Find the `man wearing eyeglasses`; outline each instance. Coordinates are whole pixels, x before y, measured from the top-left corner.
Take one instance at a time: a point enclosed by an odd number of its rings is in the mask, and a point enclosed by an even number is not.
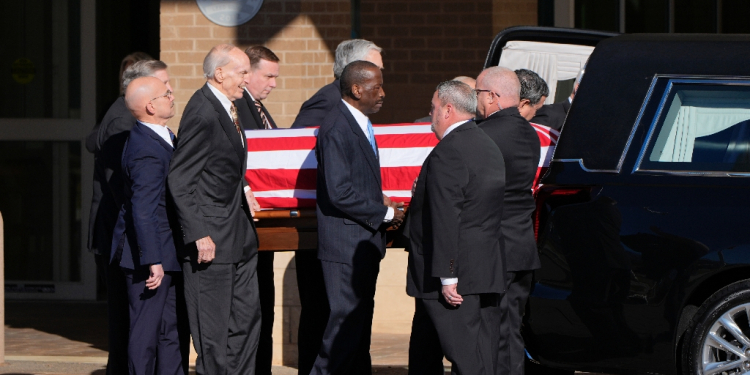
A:
[[[492,67],[486,69],[478,76],[476,88],[477,98],[477,118],[481,120],[478,126],[487,133],[499,147],[504,157],[506,184],[503,202],[502,231],[505,242],[506,292],[502,298],[496,316],[500,321],[502,333],[498,339],[498,362],[496,374],[523,374],[524,346],[520,331],[521,322],[531,285],[532,271],[540,267],[533,230],[532,214],[535,204],[531,190],[540,157],[540,141],[534,129],[519,112],[521,86],[515,71],[502,67]]]
[[[120,96],[110,107],[98,127],[95,139],[93,189],[89,226],[88,248],[94,253],[98,271],[107,286],[109,353],[107,368],[107,374],[124,374],[128,372],[127,348],[129,333],[127,295],[124,276],[118,264],[111,263],[110,256],[113,232],[123,200],[121,161],[124,144],[136,120],[126,106],[123,96]],[[160,80],[171,90],[166,64],[162,61],[149,59],[132,63],[122,74],[121,86],[123,95],[129,84],[137,78],[150,76]]]
[[[174,219],[170,220],[172,207],[166,186],[170,162],[173,152],[173,133],[165,126],[175,113],[172,91],[159,79],[152,77],[141,77],[130,83],[125,94],[125,103],[137,121],[131,131],[123,149],[122,165],[124,202],[121,208],[113,235],[112,260],[121,267],[125,275],[130,314],[130,333],[128,345],[128,366],[130,374],[171,374],[188,373],[189,335],[186,322],[178,323],[178,310],[182,305],[182,275],[177,253],[178,248],[172,230]]]

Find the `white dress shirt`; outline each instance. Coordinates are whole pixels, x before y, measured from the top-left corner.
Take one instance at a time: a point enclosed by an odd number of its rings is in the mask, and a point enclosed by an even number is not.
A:
[[[171,146],[174,147],[169,131],[165,125],[159,125],[148,123],[142,121],[138,121],[142,124],[146,126],[153,131],[163,139]]]
[[[443,135],[443,139],[451,132],[459,126],[464,124],[471,120],[463,120],[452,125],[447,128]],[[450,285],[457,284],[458,280],[458,278],[442,278],[441,276],[441,284],[444,285]]]
[[[368,129],[367,130],[369,118],[356,108],[352,106],[344,100],[342,98],[342,101],[347,107],[351,113],[357,123],[368,140],[371,141]],[[393,219],[394,215],[394,208],[388,206],[387,212],[383,220],[385,222],[389,222]]]
[[[231,111],[232,101],[230,101],[228,97],[218,89],[211,84],[212,83],[207,83],[207,84],[209,88],[217,98],[225,109],[230,119],[232,119]]]

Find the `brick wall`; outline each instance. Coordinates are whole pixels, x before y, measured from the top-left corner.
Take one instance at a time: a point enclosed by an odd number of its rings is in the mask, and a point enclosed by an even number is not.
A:
[[[340,41],[349,38],[351,30],[350,0],[265,0],[257,15],[247,23],[238,27],[223,27],[210,22],[200,11],[195,0],[161,0],[161,59],[168,64],[177,107],[177,115],[168,123],[171,128],[177,130],[184,106],[195,91],[205,83],[202,73],[202,61],[212,46],[222,43],[231,43],[243,48],[253,44],[263,44],[275,52],[280,59],[280,77],[277,81],[277,87],[264,102],[279,127],[290,127],[302,103],[324,85],[332,81],[333,50]]]
[[[459,75],[475,76],[480,72],[494,34],[492,28],[492,0],[449,0],[409,1],[361,0],[361,29],[362,37],[373,41],[384,49],[384,86],[386,97],[384,105],[379,113],[373,116],[373,123],[409,122],[428,115],[432,95],[437,84]]]
[[[538,19],[537,8],[538,4],[538,0],[493,0],[493,30],[495,34],[510,26],[523,25],[537,25]]]

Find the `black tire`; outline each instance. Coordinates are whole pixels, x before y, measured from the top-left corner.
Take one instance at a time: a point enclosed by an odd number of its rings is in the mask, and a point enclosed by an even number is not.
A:
[[[739,374],[750,369],[750,319],[746,310],[750,308],[750,281],[745,280],[728,285],[716,292],[702,304],[691,320],[685,333],[685,339],[682,346],[682,372],[686,375],[702,375],[704,371],[704,357],[708,363],[706,370],[723,362],[725,367],[721,372],[730,375]],[[730,321],[735,323],[736,327],[732,327]]]
[[[524,366],[524,375],[574,375],[575,371],[571,370],[567,370],[553,369],[533,362],[526,358]]]

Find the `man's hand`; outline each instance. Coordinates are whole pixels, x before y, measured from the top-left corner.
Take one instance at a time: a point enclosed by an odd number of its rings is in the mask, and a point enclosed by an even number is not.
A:
[[[245,192],[245,197],[252,216],[253,217],[255,217],[255,212],[261,210],[261,208],[259,204],[253,194],[252,190],[247,190],[249,191]],[[258,218],[253,220],[258,221]]]
[[[418,180],[418,177],[416,177],[413,183],[412,189],[411,190],[411,194],[413,198],[415,192]]]
[[[215,257],[215,244],[210,237],[211,236],[207,236],[196,241],[196,244],[198,252],[198,263],[208,263],[212,262]]]
[[[151,264],[150,267],[150,276],[145,282],[146,287],[151,290],[155,289],[159,287],[163,278],[164,274],[163,268],[161,264]]]
[[[450,285],[442,285],[442,294],[446,301],[446,302],[455,307],[460,305],[463,301],[462,296],[457,293],[457,284]]]
[[[405,216],[404,212],[396,208],[394,208],[394,216],[391,221],[392,226],[397,227],[399,227],[403,222]],[[400,204],[403,206],[403,203]]]
[[[384,204],[385,206],[392,207],[395,209],[400,208],[404,206],[404,203],[402,202],[396,202],[391,200],[388,196],[384,195],[383,194],[383,198]]]

